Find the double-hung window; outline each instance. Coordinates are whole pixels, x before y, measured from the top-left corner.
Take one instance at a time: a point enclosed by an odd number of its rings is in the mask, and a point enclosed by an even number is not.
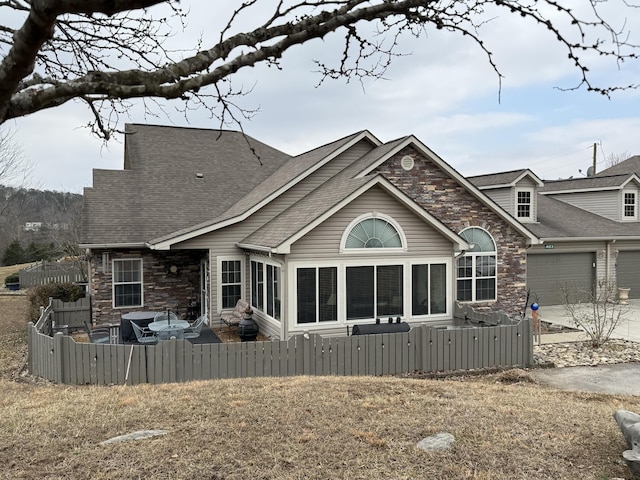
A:
[[[469,228],[459,234],[470,244],[471,248],[457,260],[457,300],[475,302],[495,300],[497,279],[496,270],[496,248],[494,240],[488,232],[480,228]]]
[[[530,189],[516,189],[516,215],[519,220],[533,220],[532,210],[533,191]]]
[[[632,191],[624,191],[623,194],[623,218],[626,220],[637,220],[637,197],[636,192]]]
[[[221,290],[222,308],[224,309],[233,308],[241,297],[242,293],[242,261],[238,259],[232,260],[222,260],[220,264],[221,276]]]
[[[114,307],[138,307],[143,305],[142,284],[142,259],[113,259],[113,303]]]

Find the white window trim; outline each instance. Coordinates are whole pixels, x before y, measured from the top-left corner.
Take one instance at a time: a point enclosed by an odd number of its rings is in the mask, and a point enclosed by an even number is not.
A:
[[[251,306],[254,311],[259,312],[262,317],[270,321],[276,325],[280,325],[284,321],[285,315],[284,308],[285,304],[284,297],[284,286],[283,265],[278,262],[262,256],[251,256],[249,259],[249,268],[248,279],[250,287],[249,297],[247,301]],[[280,320],[274,317],[269,315],[266,310],[267,294],[268,285],[267,284],[267,265],[271,265],[280,269],[280,311]],[[251,265],[253,261],[261,263],[264,265],[263,276],[263,297],[265,304],[265,310],[261,310],[252,305],[252,301],[253,295],[251,274],[252,276]]]
[[[639,194],[638,190],[633,189],[627,189],[622,191],[622,198],[621,196],[622,208],[621,217],[623,221],[638,221],[638,198]],[[625,213],[626,208],[625,198],[626,194],[634,194],[634,216],[626,216]]]
[[[471,226],[461,231],[461,235],[465,231],[475,229],[481,230],[488,234],[494,244],[494,252],[466,252],[463,256],[468,258],[472,256],[473,260],[472,269],[473,273],[472,277],[462,277],[463,279],[467,279],[471,278],[472,284],[472,300],[458,300],[457,290],[458,291],[457,283],[459,278],[457,267],[458,269],[457,258],[455,264],[455,268],[454,283],[455,281],[454,297],[456,302],[464,304],[479,303],[485,303],[496,302],[498,295],[498,257],[497,244],[492,234],[487,230],[478,226]],[[492,255],[495,257],[495,275],[486,277],[477,277],[475,274],[475,270],[477,259],[477,257],[488,256]],[[484,279],[495,278],[495,296],[491,299],[476,300],[476,280],[485,278]]]
[[[135,308],[144,306],[144,262],[142,257],[132,257],[130,258],[124,257],[122,258],[112,259],[111,264],[111,273],[112,295],[112,308],[117,309]],[[115,263],[122,261],[140,261],[140,281],[141,291],[140,295],[141,303],[138,305],[130,305],[116,306],[115,299],[116,301],[116,282],[114,276],[115,274]],[[138,283],[139,282],[117,282],[118,285]]]
[[[406,235],[400,225],[390,216],[375,211],[361,215],[353,220],[351,222],[343,232],[340,242],[340,247],[339,252],[342,254],[348,253],[349,254],[363,255],[397,253],[405,253],[408,251]],[[371,218],[377,218],[385,221],[392,225],[398,233],[402,246],[398,248],[346,248],[345,245],[348,237],[354,227],[361,222]]]
[[[327,328],[336,328],[371,323],[371,319],[346,320],[346,267],[368,266],[403,265],[403,286],[404,290],[403,301],[403,319],[408,318],[423,321],[437,321],[450,319],[452,314],[451,310],[456,294],[453,269],[455,264],[451,257],[434,256],[430,257],[391,258],[374,260],[372,259],[356,259],[338,262],[329,260],[325,261],[297,261],[288,263],[287,275],[290,280],[287,284],[287,295],[290,300],[286,314],[290,333],[300,333],[304,331],[323,330]],[[334,322],[297,323],[296,269],[310,267],[337,267],[337,312],[338,320]],[[447,295],[446,313],[417,316],[411,316],[411,267],[416,264],[445,264],[447,271],[446,278],[447,284],[446,297]],[[285,313],[281,312],[282,317],[285,318]]]
[[[221,303],[222,305],[222,261],[240,261],[241,265],[241,299],[246,291],[246,278],[247,274],[245,260],[245,255],[229,255],[227,256],[220,256],[216,257],[216,297],[217,301],[216,303],[218,315],[224,310],[231,310],[229,309],[223,309]]]
[[[534,194],[534,189],[530,187],[519,187],[515,189],[514,205],[515,205],[514,211],[514,215],[517,220],[526,222],[534,220],[534,203],[535,199]],[[518,209],[519,205],[518,198],[518,194],[521,192],[528,192],[530,195],[529,212],[529,216],[523,217],[518,216]]]

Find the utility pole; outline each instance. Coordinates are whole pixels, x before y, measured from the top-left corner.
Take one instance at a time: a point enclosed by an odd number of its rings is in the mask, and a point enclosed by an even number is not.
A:
[[[597,145],[595,142],[593,145],[593,173],[594,177],[596,173],[596,159]]]

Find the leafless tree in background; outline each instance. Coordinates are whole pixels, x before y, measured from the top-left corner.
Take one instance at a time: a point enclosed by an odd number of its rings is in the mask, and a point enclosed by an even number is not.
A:
[[[333,65],[317,62],[321,82],[330,78],[380,78],[396,54],[401,35],[427,37],[430,30],[437,29],[466,38],[483,54],[500,79],[500,70],[482,37],[493,17],[503,14],[520,16],[542,28],[565,49],[568,61],[576,68],[579,78],[576,87],[608,95],[618,89],[633,88],[637,85],[598,85],[590,74],[590,58],[606,56],[621,62],[636,59],[635,46],[629,44],[624,26],[613,26],[604,15],[607,0],[580,0],[569,4],[555,0],[396,0],[245,0],[225,18],[218,39],[208,46],[195,41],[190,51],[173,51],[166,41],[173,35],[179,35],[174,26],[188,20],[188,12],[180,9],[180,2],[170,0],[0,0],[0,123],[76,100],[85,102],[92,114],[90,124],[95,132],[107,139],[117,127],[119,117],[128,107],[127,99],[180,99],[185,112],[204,105],[224,124],[249,113],[233,105],[235,96],[247,93],[231,86],[230,80],[238,70],[264,63],[280,68],[279,60],[291,47],[332,34],[341,36],[344,45]],[[225,5],[212,2],[211,16],[217,20],[223,15]],[[639,13],[629,0],[619,5],[629,10],[629,17]]]

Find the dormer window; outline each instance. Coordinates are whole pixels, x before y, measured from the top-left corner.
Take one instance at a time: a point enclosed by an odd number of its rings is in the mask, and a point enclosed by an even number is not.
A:
[[[533,189],[517,189],[515,193],[516,193],[516,207],[515,209],[516,217],[520,220],[528,221],[533,220]]]
[[[623,194],[623,220],[637,220],[637,195],[635,191],[624,191]]]

